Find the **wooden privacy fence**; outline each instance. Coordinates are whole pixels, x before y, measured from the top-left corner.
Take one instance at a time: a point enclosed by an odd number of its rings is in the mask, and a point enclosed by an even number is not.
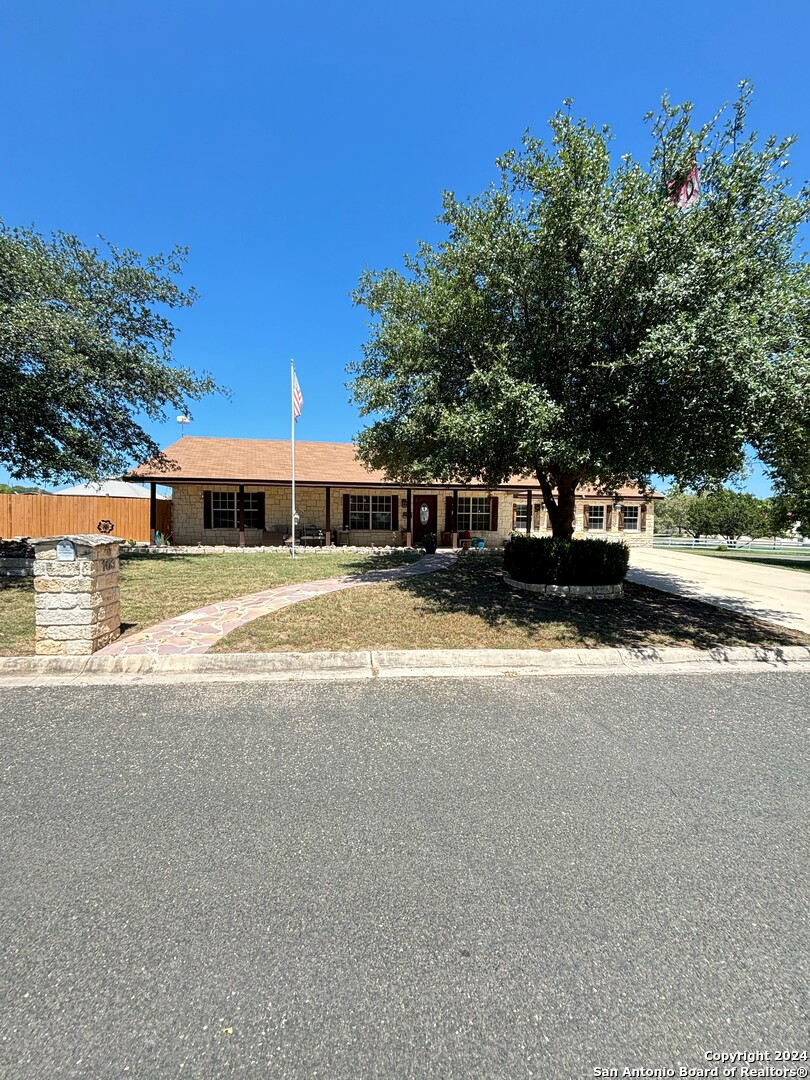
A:
[[[146,498],[24,494],[0,494],[0,539],[21,536],[34,538],[65,534],[96,534],[107,529],[106,522],[112,523],[111,534],[125,540],[148,541],[150,537],[150,500]],[[172,500],[157,500],[157,529],[165,536],[172,532]]]

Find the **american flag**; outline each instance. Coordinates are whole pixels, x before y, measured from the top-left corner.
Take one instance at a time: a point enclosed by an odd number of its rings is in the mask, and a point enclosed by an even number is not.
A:
[[[695,162],[683,182],[676,186],[676,181],[668,181],[669,201],[682,210],[687,209],[698,201],[700,194],[700,183],[698,166]]]
[[[292,402],[294,419],[297,421],[301,414],[303,403],[303,396],[295,373],[293,371],[292,392]]]

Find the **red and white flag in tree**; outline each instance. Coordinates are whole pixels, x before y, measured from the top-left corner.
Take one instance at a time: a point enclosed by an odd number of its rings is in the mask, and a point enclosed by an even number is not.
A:
[[[697,163],[694,163],[685,180],[676,186],[676,181],[672,180],[668,182],[669,200],[680,210],[686,209],[692,205],[698,200],[700,193],[699,173]]]
[[[293,371],[292,390],[292,404],[294,419],[297,421],[301,414],[303,403],[303,396],[295,373]]]

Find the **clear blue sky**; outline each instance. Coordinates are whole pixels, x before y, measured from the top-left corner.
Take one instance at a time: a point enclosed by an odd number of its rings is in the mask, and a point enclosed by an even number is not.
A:
[[[289,358],[295,357],[306,405],[296,433],[299,439],[349,441],[360,421],[347,399],[345,366],[361,351],[366,315],[349,297],[364,267],[398,266],[419,239],[436,239],[441,189],[476,194],[495,176],[494,160],[530,127],[538,134],[566,96],[574,99],[574,112],[614,128],[616,152],[647,153],[647,130],[641,119],[667,89],[674,100],[692,99],[702,119],[734,95],[740,78],[752,78],[756,87],[753,121],[763,133],[799,133],[792,174],[797,183],[810,177],[810,73],[806,53],[810,32],[810,2],[793,0],[765,6],[752,0],[686,5],[574,0],[562,5],[533,0],[411,0],[407,4],[380,0],[80,0],[0,2],[0,101],[0,214],[7,222],[74,232],[90,244],[98,233],[148,254],[181,243],[191,248],[186,278],[200,290],[200,301],[181,317],[176,357],[182,364],[209,371],[234,394],[197,403],[189,434],[277,438],[289,437]],[[164,446],[178,437],[174,418],[150,428]],[[749,488],[764,495],[769,485],[755,476]]]

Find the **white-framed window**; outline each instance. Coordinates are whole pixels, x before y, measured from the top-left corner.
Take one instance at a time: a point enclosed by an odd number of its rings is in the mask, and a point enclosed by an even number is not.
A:
[[[230,529],[239,527],[237,493],[212,491],[211,495],[212,525],[213,529]],[[264,528],[264,523],[261,519],[261,498],[260,493],[244,493],[244,522],[246,528]]]
[[[589,531],[605,531],[605,523],[606,509],[604,505],[588,506],[588,527]]]
[[[640,523],[640,511],[638,506],[625,506],[623,509],[623,527],[625,531],[639,531]]]
[[[514,528],[517,531],[527,531],[528,507],[526,503],[514,503],[514,509],[515,513]]]
[[[236,492],[223,492],[213,491],[212,496],[212,528],[217,529],[227,529],[236,527]]]
[[[474,532],[491,531],[491,497],[459,497],[458,502],[458,515],[457,528],[459,532],[469,531]]]
[[[383,530],[390,531],[392,527],[392,519],[391,496],[367,495],[350,495],[350,529],[355,530]]]

